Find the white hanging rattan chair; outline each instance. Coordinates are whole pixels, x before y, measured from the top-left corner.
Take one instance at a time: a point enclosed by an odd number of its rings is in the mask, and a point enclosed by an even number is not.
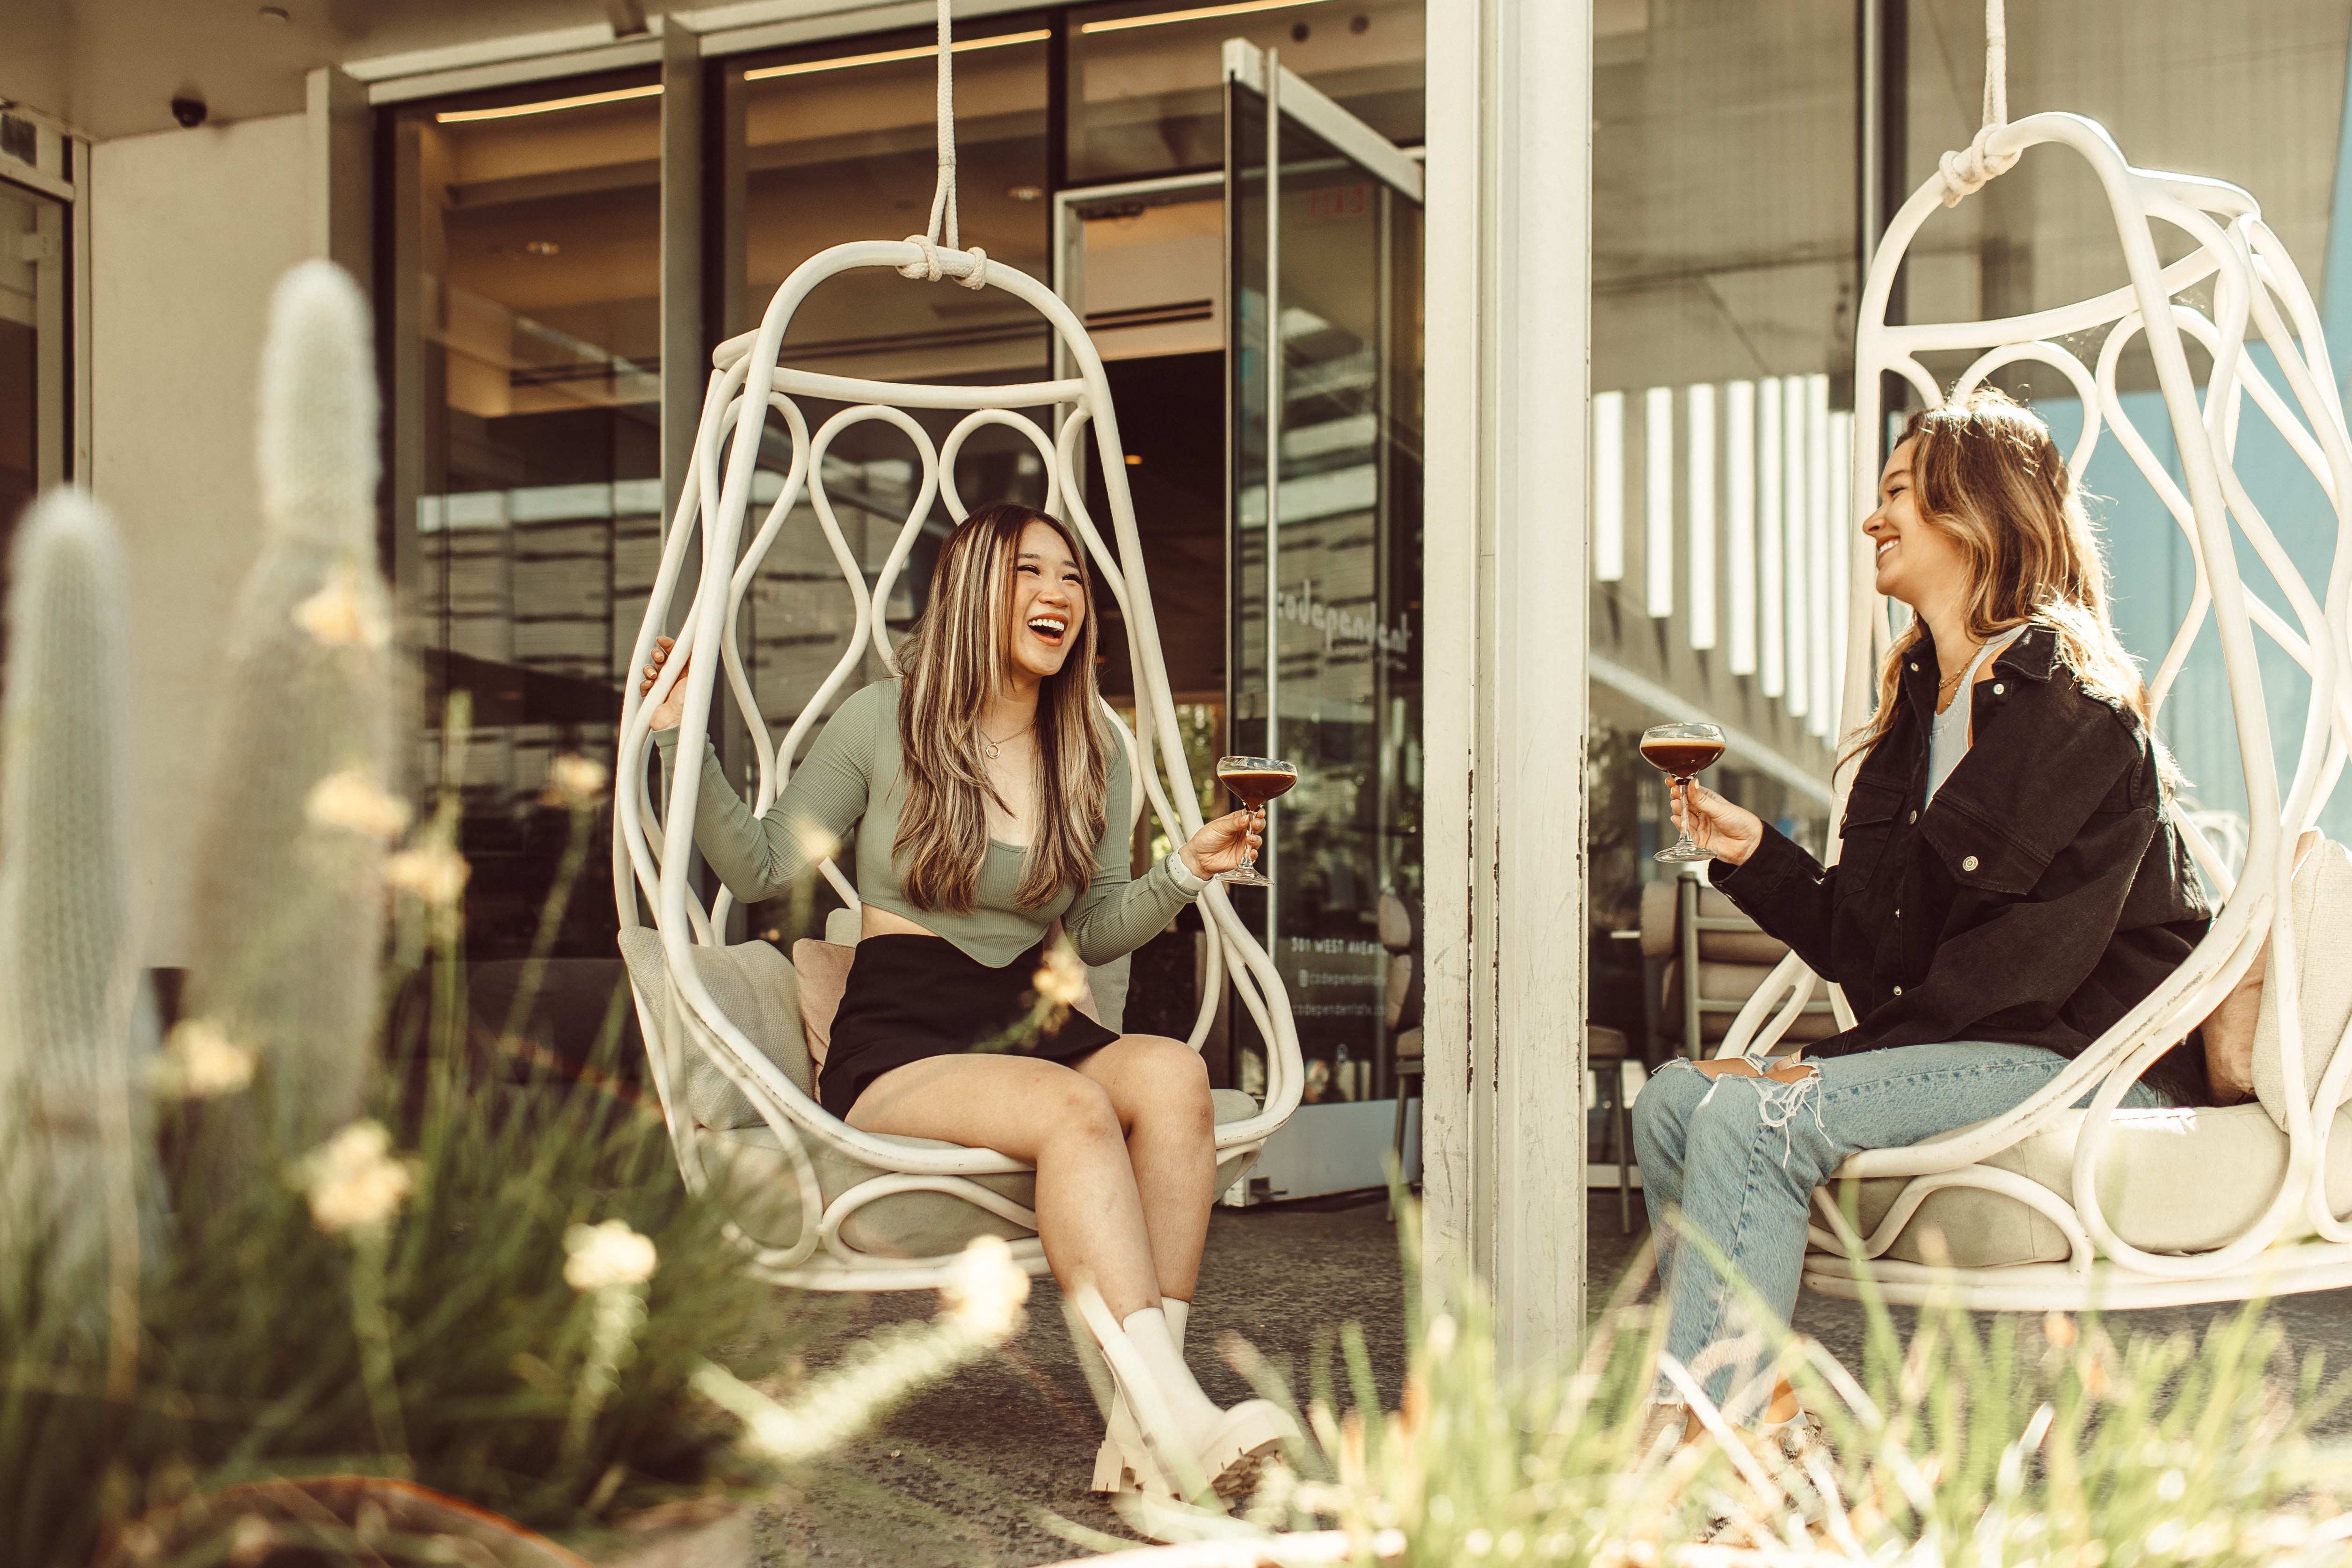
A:
[[[2313,300],[2249,194],[2219,181],[2131,168],[2102,126],[2062,112],[2005,123],[2000,0],[1990,0],[1985,129],[1902,206],[1879,246],[1864,291],[1857,343],[1854,496],[1874,496],[1882,373],[1900,374],[1931,407],[1945,400],[1920,354],[1975,353],[1950,395],[1963,395],[2001,366],[2031,360],[2063,372],[2080,395],[2084,419],[2070,463],[2078,476],[2103,437],[2125,451],[2186,533],[2198,574],[2190,607],[2149,687],[2151,709],[2160,709],[2210,609],[2216,622],[2242,764],[2250,826],[2236,875],[2182,810],[2172,813],[2201,868],[2225,894],[2210,933],[2177,972],[2042,1090],[2009,1113],[1912,1147],[1864,1152],[1838,1173],[1860,1181],[1857,1231],[1837,1205],[1838,1184],[1821,1188],[1804,1283],[1833,1296],[1861,1294],[1857,1251],[1885,1300],[1911,1303],[1949,1290],[1965,1305],[1997,1310],[2167,1305],[2352,1286],[2352,1133],[2346,1100],[2352,1058],[2337,1037],[2304,1040],[2304,987],[2342,953],[2296,951],[2304,934],[2289,915],[2296,846],[2336,785],[2352,736],[2352,693],[2343,687],[2352,446]],[[2088,163],[2108,202],[2130,280],[2126,288],[2066,307],[2000,321],[1896,324],[1886,320],[1892,283],[1926,221],[2042,146],[2073,153]],[[2116,1110],[2121,1096],[2158,1055],[2199,1024],[2257,960],[2266,936],[2273,947],[2254,1070],[2262,1099],[2218,1110]],[[2232,464],[2241,421],[2251,414],[2273,423],[2329,500],[2336,545],[2324,604],[2315,599],[2240,481]],[[1862,714],[1893,628],[1852,518],[1846,519],[1851,613],[1841,731]],[[2259,627],[2310,675],[2297,765],[2282,799],[2254,634]],[[2116,373],[2126,348],[2144,334],[2179,455],[2184,489],[2126,416]],[[1722,1050],[1761,1056],[1812,994],[1816,978],[1792,954],[1743,1010]],[[2241,537],[2273,576],[2288,607],[2284,616],[2240,580],[2236,542]],[[2247,356],[2250,335],[2274,356],[2285,386],[2275,386]],[[2189,252],[2163,266],[2153,230],[2163,223]],[[2096,333],[2095,366],[2063,344]],[[2186,350],[2192,341],[2209,363],[2200,383]],[[1843,1026],[1853,1021],[1843,995],[1832,994]]]
[[[759,763],[753,809],[764,813],[870,645],[887,667],[892,652],[883,610],[936,500],[959,521],[967,512],[955,483],[956,454],[977,428],[1005,425],[1034,443],[1048,479],[1045,508],[1072,523],[1125,622],[1139,724],[1118,729],[1137,787],[1129,825],[1148,798],[1155,817],[1179,843],[1202,826],[1161,651],[1118,426],[1102,363],[1077,316],[1035,279],[957,245],[948,0],[939,5],[940,178],[927,236],[834,246],[801,264],[776,291],[757,331],[719,345],[688,469],[629,668],[645,668],[683,588],[689,541],[701,538],[700,565],[677,634],[690,661],[671,660],[648,695],[628,683],[615,773],[614,873],[622,942],[655,1082],[682,1173],[695,1192],[719,1191],[755,1272],[779,1283],[843,1291],[937,1287],[963,1245],[982,1233],[1006,1237],[1024,1268],[1043,1273],[1029,1167],[990,1150],[855,1131],[816,1103],[789,961],[766,942],[724,944],[730,895],[702,906],[690,883],[701,738],[712,732],[719,671]],[[793,369],[779,361],[794,314],[815,287],[841,274],[883,267],[923,283],[1001,289],[1036,310],[1074,373],[1060,380],[999,385],[898,384]],[[841,572],[855,621],[837,662],[779,743],[772,742],[740,655],[737,615],[763,560],[804,499]],[[1276,969],[1213,882],[1202,899],[1208,938],[1206,984],[1190,1044],[1202,1046],[1227,978],[1268,1045],[1264,1102],[1234,1089],[1215,1093],[1219,1189],[1237,1180],[1299,1102],[1305,1079],[1290,1007]],[[874,580],[844,538],[826,489],[824,455],[845,430],[866,421],[888,424],[905,434],[916,462],[915,497]],[[674,686],[686,662],[685,715],[666,815],[645,797],[650,714]],[[753,538],[743,533],[769,413],[781,416],[791,439],[791,468]],[[1097,456],[1117,553],[1108,548],[1085,504],[1088,440]],[[967,411],[937,446],[907,408]],[[795,398],[845,405],[812,434]],[[822,870],[855,910],[856,891],[830,860]]]

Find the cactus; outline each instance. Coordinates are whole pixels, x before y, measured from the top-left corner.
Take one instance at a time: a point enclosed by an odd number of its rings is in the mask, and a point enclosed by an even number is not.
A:
[[[161,1212],[145,1087],[155,1036],[133,942],[128,768],[129,693],[122,561],[110,521],[85,495],[59,490],[31,510],[16,549],[8,613],[11,665],[0,720],[0,1258],[40,1260],[30,1279],[47,1299],[66,1308],[55,1320],[86,1326],[103,1316],[108,1264],[110,1231],[141,1210],[152,1236]]]
[[[257,1056],[259,1103],[278,1152],[308,1149],[362,1113],[373,1061],[383,925],[383,850],[406,815],[386,794],[394,732],[389,602],[376,563],[377,406],[367,307],[351,279],[329,263],[306,262],[278,285],[263,355],[257,447],[263,516],[261,550],[236,602],[221,685],[226,708],[197,854],[187,1016]]]

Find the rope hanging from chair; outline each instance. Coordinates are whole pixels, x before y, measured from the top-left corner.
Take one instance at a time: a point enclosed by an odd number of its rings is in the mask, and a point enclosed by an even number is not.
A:
[[[1994,150],[1990,140],[2007,126],[2006,85],[2006,37],[2004,0],[1986,0],[1986,59],[1980,128],[1966,148],[1942,153],[1937,166],[1947,189],[1942,205],[1950,207],[2017,163],[2021,153],[2016,149]]]
[[[979,245],[963,251],[960,243],[952,80],[951,0],[937,0],[937,98],[936,106],[938,178],[927,231],[906,238],[923,251],[923,259],[898,268],[900,274],[911,279],[936,281],[951,275],[966,288],[978,291],[986,286],[986,252]],[[957,261],[968,259],[969,272],[963,272]]]

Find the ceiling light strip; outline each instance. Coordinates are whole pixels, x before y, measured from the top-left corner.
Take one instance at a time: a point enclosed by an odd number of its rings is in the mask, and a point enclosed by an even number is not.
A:
[[[1593,570],[1596,580],[1612,583],[1622,581],[1625,571],[1625,395],[1620,389],[1593,394],[1591,415],[1593,463]]]
[[[1783,519],[1784,490],[1781,468],[1783,456],[1781,384],[1778,378],[1766,377],[1759,383],[1757,445],[1759,533],[1758,552],[1761,617],[1760,688],[1767,696],[1779,698],[1785,692],[1786,648]]]
[[[1729,533],[1727,568],[1729,669],[1735,675],[1753,675],[1757,669],[1757,500],[1756,383],[1737,379],[1727,384],[1725,396],[1727,521]]]
[[[936,56],[936,45],[928,44],[898,49],[797,62],[747,70],[743,79],[748,82],[778,79],[839,69],[932,58]],[[958,55],[974,51],[1045,41],[1050,37],[1049,29],[1036,29],[957,41],[951,47]]]
[[[663,89],[659,82],[636,87],[487,109],[437,112],[435,121],[444,124],[494,121],[659,96]]]
[[[1087,23],[1080,29],[1083,34],[1089,35],[1124,31],[1184,22],[1242,16],[1324,3],[1324,0],[1230,0],[1230,3]]]

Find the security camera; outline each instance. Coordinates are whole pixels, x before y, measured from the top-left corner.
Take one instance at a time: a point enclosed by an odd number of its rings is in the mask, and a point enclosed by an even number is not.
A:
[[[208,116],[208,106],[203,98],[193,93],[184,93],[173,96],[170,107],[174,119],[182,128],[194,129],[205,123]]]

